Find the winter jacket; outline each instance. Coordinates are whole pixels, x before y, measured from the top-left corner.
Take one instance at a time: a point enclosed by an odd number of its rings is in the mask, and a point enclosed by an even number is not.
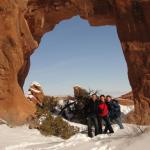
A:
[[[111,100],[110,102],[106,102],[107,105],[109,110],[109,117],[112,119],[114,119],[120,116],[121,114],[120,106],[117,100]]]
[[[98,109],[99,107],[99,115],[102,117],[108,116],[108,112],[109,113],[107,104],[103,102],[100,103]]]
[[[84,109],[85,111],[85,113],[86,117],[95,116],[97,116],[99,111],[98,110],[99,102],[97,99],[95,102],[91,99],[88,99]]]

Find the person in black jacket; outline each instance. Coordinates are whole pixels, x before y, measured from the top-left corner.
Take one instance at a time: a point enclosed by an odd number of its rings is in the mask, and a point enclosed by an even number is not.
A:
[[[87,102],[85,106],[85,112],[87,121],[88,129],[88,135],[89,137],[93,137],[92,130],[92,125],[94,125],[95,131],[95,136],[99,134],[101,126],[99,125],[98,118],[98,108],[99,102],[97,98],[97,95],[95,94],[93,94],[91,98],[87,100]]]
[[[114,123],[118,124],[120,128],[120,129],[124,129],[124,127],[122,123],[121,117],[121,113],[120,106],[117,100],[110,98],[112,97],[108,95],[107,97],[106,95],[106,103],[108,107],[109,111],[109,117],[111,122]]]

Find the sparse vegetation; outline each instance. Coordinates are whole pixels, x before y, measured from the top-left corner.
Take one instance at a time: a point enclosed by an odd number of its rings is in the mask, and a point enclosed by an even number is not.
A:
[[[39,129],[42,134],[46,136],[52,135],[60,137],[64,139],[68,139],[79,131],[79,129],[75,127],[70,125],[65,121],[61,118],[63,117],[54,117],[50,114],[48,114],[46,118],[40,126]]]
[[[62,117],[58,116],[54,116],[50,113],[54,110],[54,108],[57,104],[57,102],[55,98],[53,97],[45,96],[44,102],[42,107],[38,106],[37,107],[36,117],[31,121],[30,128],[34,128],[38,129],[41,133],[42,134],[46,136],[50,136],[52,135],[60,137],[66,139],[68,139],[79,131],[80,130],[76,127],[72,126],[64,120],[63,119]]]
[[[43,105],[44,109],[51,112],[54,112],[54,108],[57,106],[58,102],[55,97],[51,96],[45,96],[44,98]]]

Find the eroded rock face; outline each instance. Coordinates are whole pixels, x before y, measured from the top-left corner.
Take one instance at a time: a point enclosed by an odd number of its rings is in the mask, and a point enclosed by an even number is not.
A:
[[[35,108],[25,99],[24,95],[20,86],[23,81],[25,78],[26,73],[27,69],[27,62],[30,53],[37,47],[37,43],[33,38],[26,20],[24,17],[25,10],[26,6],[24,2],[20,4],[19,0],[18,1],[14,0],[8,1],[10,0],[1,0],[0,3],[0,20],[1,24],[0,29],[1,34],[0,35],[0,117],[5,120],[12,124],[18,124],[23,123],[26,118],[35,111]]]
[[[53,30],[56,25],[61,21],[72,17],[78,15],[83,19],[87,19],[92,26],[112,25],[116,25],[119,37],[127,63],[129,79],[133,92],[137,117],[142,114],[142,123],[150,123],[150,15],[149,11],[150,5],[150,0],[0,0],[0,20],[1,24],[0,29],[1,32],[0,37],[0,117],[8,121],[8,122],[16,124],[24,122],[29,115],[33,114],[35,110],[35,106],[33,106],[26,100],[22,91],[22,87],[30,66],[30,56],[38,46],[43,35],[47,32]]]
[[[84,97],[88,95],[88,91],[85,89],[79,86],[75,86],[73,87],[74,91],[74,96],[75,98]]]
[[[31,82],[33,83],[31,84],[29,89],[28,92],[28,93],[26,97],[32,102],[37,105],[42,106],[42,104],[44,100],[45,95],[44,94],[43,90],[41,86],[38,82],[34,81],[35,82]]]

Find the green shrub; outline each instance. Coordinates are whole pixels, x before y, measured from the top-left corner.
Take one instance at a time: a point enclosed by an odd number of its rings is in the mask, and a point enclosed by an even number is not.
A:
[[[49,113],[46,118],[40,126],[39,129],[42,134],[46,136],[52,135],[60,137],[64,139],[68,139],[79,131],[79,129],[73,126],[69,125],[69,123],[68,123],[61,118],[63,117],[54,117]]]
[[[38,106],[37,104],[37,109],[36,116],[38,117],[49,112],[54,112],[54,110],[58,103],[55,97],[51,96],[44,96],[44,100],[43,101],[42,106]]]
[[[52,135],[60,137],[64,139],[68,139],[69,138],[75,134],[79,131],[79,129],[73,126],[69,125],[69,123],[68,123],[59,116],[57,117],[52,116],[51,113],[56,105],[57,105],[57,102],[55,98],[53,97],[45,96],[44,102],[42,107],[37,106],[36,118],[33,119],[35,120],[31,122],[34,123],[30,125],[30,127],[34,127],[40,131],[42,135],[48,136]],[[38,121],[42,119],[41,118],[45,117],[46,118],[42,121]]]
[[[57,107],[58,102],[56,98],[52,96],[45,96],[44,99],[43,103],[44,109],[46,109],[50,111],[51,112],[53,112],[55,107],[56,105]]]

